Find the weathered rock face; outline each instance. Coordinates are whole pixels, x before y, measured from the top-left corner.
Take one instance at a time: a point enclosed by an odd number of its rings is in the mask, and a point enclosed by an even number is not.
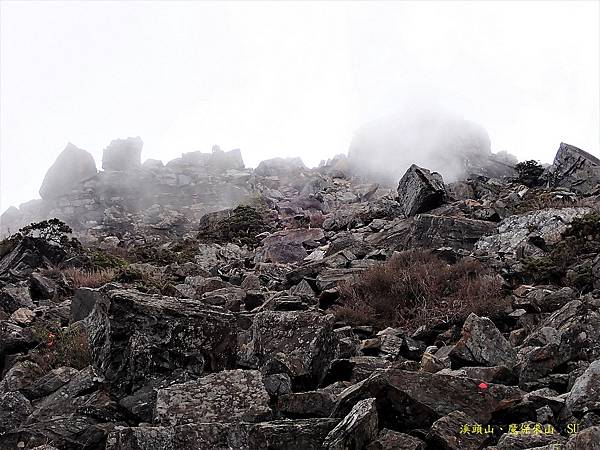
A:
[[[168,378],[178,373],[201,374],[233,367],[237,348],[237,328],[233,315],[218,307],[211,307],[198,301],[140,294],[134,291],[115,290],[108,293],[102,302],[97,302],[93,312],[87,319],[93,360],[116,390],[122,394],[128,394],[154,381]]]
[[[600,426],[594,426],[581,431],[570,438],[566,445],[566,450],[580,450],[578,449],[600,450]]]
[[[323,444],[325,449],[334,450],[344,450],[350,448],[363,448],[377,436],[378,420],[377,411],[374,398],[358,401],[349,413],[327,436]]]
[[[600,188],[600,159],[572,145],[561,143],[558,150],[553,163],[547,170],[546,176],[552,186],[566,188],[574,192],[590,194],[596,191]]]
[[[542,248],[544,244],[553,244],[559,241],[562,235],[574,218],[585,216],[591,212],[590,208],[579,207],[575,208],[563,208],[559,209],[549,208],[518,215],[511,216],[503,220],[498,227],[498,234],[482,237],[475,246],[477,252],[508,257],[516,258],[518,253],[522,256],[532,256],[543,254]]]
[[[57,158],[46,174],[39,191],[41,198],[52,200],[68,194],[81,182],[97,174],[95,162],[91,154],[69,143]]]
[[[275,232],[263,240],[263,246],[256,258],[259,262],[289,263],[296,262],[300,262],[309,255],[305,247],[315,247],[319,245],[319,241],[325,237],[322,228],[306,229],[300,228]]]
[[[413,218],[407,219],[397,219],[386,226],[378,233],[368,236],[365,241],[370,245],[399,251],[415,247],[429,248],[450,247],[455,250],[472,250],[476,243],[484,236],[494,233],[497,225],[491,222],[460,217],[449,217],[430,214],[419,214]]]
[[[337,419],[305,419],[301,420],[284,420],[261,423],[199,423],[170,427],[118,427],[108,436],[106,450],[118,450],[126,448],[133,450],[173,450],[185,448],[197,448],[203,450],[227,450],[231,449],[248,450],[322,450],[322,443],[329,432],[340,421]]]
[[[479,389],[480,380],[421,372],[412,372],[394,368],[375,372],[368,378],[344,391],[333,414],[338,417],[348,411],[354,403],[361,399],[373,397],[377,399],[377,408],[382,425],[389,426],[387,422],[393,420],[396,428],[406,429],[412,427],[430,426],[434,421],[451,412],[460,410],[481,423],[487,422],[493,413],[521,400],[523,392],[516,388],[500,385],[489,384],[485,390]]]
[[[479,450],[489,438],[489,435],[473,433],[460,433],[465,426],[469,427],[477,421],[461,411],[455,411],[439,419],[433,424],[427,437],[429,442],[433,442],[440,448],[450,450]]]
[[[531,382],[545,376],[561,365],[571,360],[592,360],[600,358],[600,315],[596,300],[589,301],[584,299],[571,301],[542,321],[534,331],[524,341],[518,351],[518,362],[516,367],[521,384]]]
[[[157,424],[164,425],[180,425],[197,422],[207,423],[218,422],[255,422],[271,418],[271,411],[269,404],[269,397],[265,389],[260,372],[256,371],[231,370],[208,375],[199,379],[181,384],[177,384],[158,390],[154,419]]]
[[[329,363],[333,358],[336,345],[333,333],[334,316],[326,316],[313,312],[294,311],[288,312],[267,311],[259,313],[255,316],[252,328],[252,339],[247,348],[251,358],[259,367],[271,366],[276,370],[286,373],[291,377],[293,386],[298,388],[302,387],[307,388],[315,387],[325,376]]]
[[[111,141],[108,147],[104,149],[102,161],[102,168],[106,171],[123,171],[138,168],[141,166],[141,154],[143,143],[140,137],[130,137],[126,139],[118,139]]]
[[[441,205],[447,195],[442,177],[437,173],[419,167],[413,164],[400,180],[397,191],[398,193],[398,200],[403,209],[406,216],[409,217],[419,213],[428,211]]]
[[[511,369],[516,364],[516,353],[514,349],[498,330],[490,319],[471,314],[464,323],[461,338],[450,353],[450,357],[456,359],[462,364],[490,366],[503,365]]]
[[[596,360],[590,364],[588,368],[575,382],[566,400],[566,405],[574,414],[582,414],[591,411],[600,411],[600,360]]]

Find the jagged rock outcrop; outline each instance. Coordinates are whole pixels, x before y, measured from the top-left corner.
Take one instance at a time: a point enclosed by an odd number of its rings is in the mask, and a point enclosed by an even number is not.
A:
[[[139,136],[134,138],[130,137],[126,139],[119,139],[111,141],[108,147],[103,150],[102,167],[105,171],[124,171],[139,168],[141,165],[141,155],[143,143]]]
[[[600,159],[574,146],[565,143],[561,143],[554,159],[553,163],[547,170],[545,176],[550,184],[555,187],[562,187],[574,192],[590,194],[596,192],[600,189]]]
[[[97,171],[95,161],[91,154],[84,150],[78,148],[74,145],[69,143],[46,173],[39,192],[42,199],[54,200],[62,196],[70,194],[72,190],[76,188],[78,184],[87,179],[96,175]]]
[[[233,314],[218,307],[211,307],[199,301],[144,295],[135,291],[115,290],[107,293],[101,301],[97,302],[91,315],[86,319],[92,351],[92,360],[117,392],[124,396],[148,384],[182,374],[201,375],[205,373],[234,367],[237,344],[237,328]]]

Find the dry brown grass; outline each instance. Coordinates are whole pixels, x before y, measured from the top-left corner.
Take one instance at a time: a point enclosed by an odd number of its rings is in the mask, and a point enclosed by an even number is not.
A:
[[[454,265],[450,265],[429,251],[419,250],[412,250],[398,254],[385,263],[368,269],[352,281],[340,284],[340,306],[333,308],[337,318],[355,325],[370,324],[382,328],[392,326],[415,329],[422,325],[432,326],[445,323],[453,323],[464,319],[471,313],[491,315],[504,311],[509,303],[501,288],[501,280],[482,266],[478,261],[468,258],[463,259]]]
[[[114,269],[109,268],[94,270],[85,270],[71,267],[63,270],[62,272],[68,281],[72,284],[73,288],[87,287],[94,288],[100,287],[114,280],[117,274]]]

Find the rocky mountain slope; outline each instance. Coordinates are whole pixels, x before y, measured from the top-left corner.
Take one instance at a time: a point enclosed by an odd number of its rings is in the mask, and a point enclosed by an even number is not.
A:
[[[501,178],[491,178],[484,161],[464,180],[447,184],[439,174],[413,164],[393,188],[356,177],[343,155],[310,170],[298,159],[265,160],[255,169],[245,168],[239,151],[186,154],[166,164],[150,160],[141,164],[141,139],[114,140],[105,151],[101,172],[88,153],[70,144],[45,175],[40,200],[7,210],[1,217],[0,268],[0,449],[428,449],[600,449],[600,160],[575,147],[562,143],[552,165],[544,169],[531,162],[518,164]]]

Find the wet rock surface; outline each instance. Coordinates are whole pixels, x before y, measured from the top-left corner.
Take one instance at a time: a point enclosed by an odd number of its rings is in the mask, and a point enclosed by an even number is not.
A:
[[[74,147],[61,156],[46,178],[43,198],[2,214],[0,252],[0,448],[50,449],[406,449],[462,449],[597,448],[600,419],[600,271],[600,222],[595,157],[563,143],[553,163],[535,183],[521,184],[506,155],[494,162],[491,154],[464,156],[472,174],[449,185],[429,168],[413,166],[390,183],[357,176],[348,158],[341,156],[310,169],[298,159],[274,159],[246,169],[239,150],[187,153],[168,163],[152,160],[141,163],[141,139],[114,140],[105,151],[102,172],[89,164],[87,153]],[[73,166],[73,179],[56,179],[55,172]]]

